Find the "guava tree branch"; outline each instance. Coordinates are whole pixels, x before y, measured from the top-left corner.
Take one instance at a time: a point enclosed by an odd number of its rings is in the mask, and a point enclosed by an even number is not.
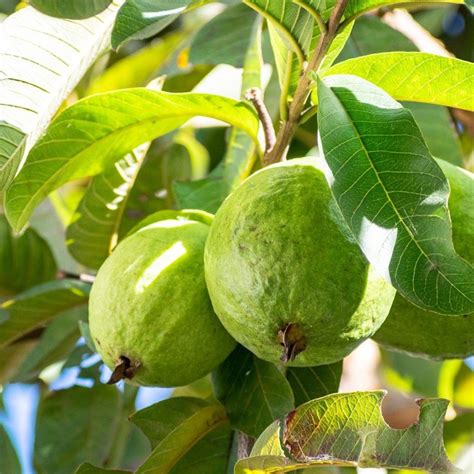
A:
[[[318,70],[336,35],[348,0],[338,0],[329,20],[325,31],[322,31],[317,46],[308,63],[305,67],[302,75],[298,83],[296,91],[289,109],[288,116],[280,128],[277,136],[276,143],[272,150],[264,155],[263,164],[267,165],[281,161],[285,159],[289,145],[294,135],[297,128],[306,102],[310,93],[312,78],[312,72]]]

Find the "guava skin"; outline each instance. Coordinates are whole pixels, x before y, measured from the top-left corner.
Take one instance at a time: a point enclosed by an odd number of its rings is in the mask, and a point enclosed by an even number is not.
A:
[[[204,279],[203,256],[205,242],[209,231],[209,226],[199,222],[173,219],[167,219],[146,226],[122,241],[101,267],[92,288],[89,309],[90,330],[98,351],[107,365],[113,369],[123,356],[130,360],[132,367],[139,366],[131,381],[139,385],[169,387],[186,385],[206,375],[225,359],[237,344],[224,329],[213,311]]]
[[[416,307],[397,294],[392,308],[384,324],[374,336],[374,340],[388,348],[431,359],[465,358],[474,354],[474,313],[454,317],[442,315]],[[450,212],[453,230],[453,243],[458,254],[472,264],[474,264],[474,175],[445,161],[437,160],[449,182],[451,190],[448,205]]]
[[[261,358],[278,364],[282,356],[282,334],[289,325],[295,328],[296,337],[302,336],[305,348],[291,360],[286,361],[289,366],[312,366],[331,363],[340,360],[378,329],[387,315],[396,291],[372,271],[355,242],[351,239],[323,174],[312,159],[298,159],[265,168],[250,177],[226,199],[214,218],[205,251],[205,271],[208,288],[214,308],[225,328],[237,341]]]

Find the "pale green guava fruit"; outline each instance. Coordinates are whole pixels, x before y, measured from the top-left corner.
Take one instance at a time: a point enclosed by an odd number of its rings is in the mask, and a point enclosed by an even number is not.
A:
[[[392,308],[384,324],[374,336],[374,340],[381,344],[390,348],[434,359],[464,358],[474,354],[474,313],[454,317],[442,315],[418,308],[404,299],[401,295],[397,294]],[[451,190],[448,205],[452,221],[454,246],[459,255],[474,265],[474,175],[462,169],[441,160],[437,160],[449,182]]]
[[[367,338],[374,334],[387,316],[396,291],[372,270],[345,225],[324,176],[314,159],[299,159],[265,168],[251,176],[227,198],[215,216],[205,249],[205,271],[207,284],[214,308],[224,326],[237,341],[261,358],[275,363],[281,360],[292,366],[311,366],[331,363],[342,359]]]
[[[213,311],[204,279],[203,252],[209,229],[209,225],[191,220],[164,219],[141,228],[121,242],[100,269],[92,288],[89,309],[90,330],[97,349],[106,364],[115,371],[112,382],[127,378],[140,385],[169,387],[188,384],[206,375],[227,357],[235,346],[235,342],[224,329]]]

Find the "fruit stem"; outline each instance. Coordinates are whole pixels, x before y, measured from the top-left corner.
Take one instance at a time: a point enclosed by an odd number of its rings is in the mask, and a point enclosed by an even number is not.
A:
[[[347,4],[349,0],[339,0],[336,5],[326,26],[326,29],[322,31],[318,43],[314,52],[307,65],[305,65],[303,73],[298,83],[297,88],[288,112],[288,117],[280,127],[276,140],[276,144],[270,152],[265,154],[263,161],[264,165],[268,165],[274,163],[285,160],[288,151],[289,145],[295,133],[311,89],[312,76],[319,68],[332,43],[338,32],[341,19]]]
[[[127,379],[132,379],[135,375],[141,364],[137,360],[133,365],[129,358],[122,355],[116,365],[114,370],[111,375],[110,379],[108,380],[107,384],[115,384],[122,380]]]
[[[283,348],[281,357],[281,361],[285,363],[295,360],[296,356],[302,352],[306,349],[306,339],[302,330],[297,324],[287,324],[286,326],[278,331],[278,337]]]

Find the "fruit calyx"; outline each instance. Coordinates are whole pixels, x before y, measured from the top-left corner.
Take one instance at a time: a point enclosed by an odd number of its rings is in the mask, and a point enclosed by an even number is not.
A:
[[[278,331],[278,338],[283,349],[281,357],[281,362],[287,363],[295,360],[296,356],[306,349],[306,339],[301,328],[296,324],[289,323],[283,328]]]
[[[122,380],[126,379],[131,380],[135,375],[141,364],[138,360],[133,363],[133,365],[131,361],[128,357],[121,355],[110,378],[106,384],[115,384]]]

